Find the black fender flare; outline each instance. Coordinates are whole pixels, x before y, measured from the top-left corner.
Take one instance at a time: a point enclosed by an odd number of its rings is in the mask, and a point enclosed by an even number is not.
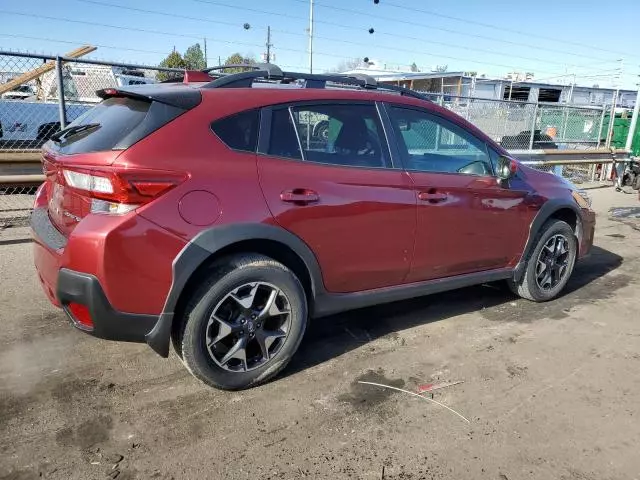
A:
[[[578,238],[578,243],[580,243],[580,238],[582,226],[582,214],[579,207],[574,203],[569,202],[565,199],[551,199],[544,203],[536,215],[531,224],[528,237],[520,260],[514,270],[514,282],[520,282],[525,272],[526,264],[531,253],[535,248],[535,241],[538,234],[545,223],[557,212],[564,209],[571,209],[576,215],[577,219],[576,234]]]
[[[245,223],[219,226],[210,228],[201,232],[188,243],[175,258],[172,265],[172,283],[159,319],[152,330],[145,337],[147,344],[163,357],[167,357],[169,353],[169,344],[175,310],[179,299],[188,281],[200,266],[212,255],[226,247],[245,240],[270,240],[278,242],[291,249],[304,262],[310,277],[313,298],[325,292],[319,263],[310,248],[298,237],[292,233],[280,227],[266,224]]]

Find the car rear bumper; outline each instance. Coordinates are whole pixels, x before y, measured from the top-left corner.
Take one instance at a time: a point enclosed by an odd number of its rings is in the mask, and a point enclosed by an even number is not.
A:
[[[162,356],[168,356],[167,346],[157,338],[157,334],[150,335],[161,315],[157,313],[130,313],[119,308],[110,301],[103,284],[97,275],[74,269],[74,265],[69,265],[68,239],[62,236],[52,224],[45,208],[36,207],[31,217],[31,226],[34,243],[34,262],[39,280],[46,295],[54,305],[63,309],[75,327],[93,336],[109,340],[147,343]],[[81,305],[88,311],[92,325],[80,322],[70,308],[71,304]],[[95,249],[92,256],[101,256],[101,252]]]
[[[96,337],[111,340],[134,342],[146,342],[146,336],[153,328],[159,319],[158,315],[147,315],[126,313],[115,310],[108,300],[99,281],[95,276],[66,269],[61,269],[58,276],[56,294],[57,299],[74,326]],[[69,308],[71,302],[85,306],[89,311],[93,327],[89,328],[79,323]]]

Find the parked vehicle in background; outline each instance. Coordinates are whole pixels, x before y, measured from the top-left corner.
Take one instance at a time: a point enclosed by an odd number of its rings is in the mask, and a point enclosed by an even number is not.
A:
[[[558,296],[571,276],[576,260],[590,252],[596,218],[585,196],[562,178],[523,166],[469,122],[404,88],[378,84],[372,78],[284,73],[274,65],[261,65],[253,71],[209,78],[204,72],[187,72],[184,82],[106,89],[100,92],[102,102],[64,130],[53,135],[42,150],[46,181],[37,192],[32,220],[35,262],[42,287],[52,303],[62,307],[75,327],[99,338],[148,343],[159,355],[168,356],[170,340],[190,372],[206,384],[225,389],[241,389],[262,383],[282,370],[298,349],[309,318],[486,282],[507,281],[518,295],[539,303]]]
[[[640,160],[636,157],[632,157],[629,161],[625,162],[621,169],[616,179],[616,190],[621,191],[624,186],[631,186],[635,190],[640,190]]]
[[[36,95],[36,90],[34,86],[26,84],[27,85],[21,85],[10,91],[2,94],[0,97],[1,99],[14,100],[26,99],[32,97]]]
[[[22,85],[13,90],[2,95],[0,102],[0,149],[11,149],[38,148],[56,132],[60,130],[60,122],[57,87],[55,72],[47,72],[42,77],[39,88],[30,84]],[[125,69],[121,67],[112,67],[88,65],[79,66],[74,64],[66,66],[64,71],[65,97],[68,103],[67,113],[67,121],[71,122],[90,109],[101,100],[96,94],[97,90],[108,87],[124,87],[132,85],[156,83],[155,79],[146,77],[142,71]]]
[[[515,135],[501,137],[500,145],[506,149],[511,150],[527,150],[531,148],[534,149],[558,149],[558,145],[554,142],[552,137],[546,134],[543,134],[538,128],[534,131],[533,140],[531,137],[531,131],[522,131]]]

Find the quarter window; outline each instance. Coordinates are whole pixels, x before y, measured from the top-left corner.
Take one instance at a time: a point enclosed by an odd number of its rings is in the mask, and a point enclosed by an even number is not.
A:
[[[398,139],[399,147],[405,167],[409,170],[428,172],[453,173],[476,175],[492,175],[493,171],[490,158],[485,144],[455,124],[437,116],[421,111],[398,107],[390,107],[390,113],[392,124]]]
[[[241,151],[252,152],[256,152],[259,123],[259,114],[258,110],[251,110],[229,116],[213,122],[211,126],[212,130],[229,148]]]

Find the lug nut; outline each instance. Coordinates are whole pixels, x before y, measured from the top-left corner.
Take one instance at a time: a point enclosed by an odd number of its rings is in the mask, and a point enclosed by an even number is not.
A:
[[[242,318],[241,320],[241,324],[245,324],[246,323],[246,319]]]
[[[255,319],[257,316],[254,314],[252,314],[251,317],[253,319]]]

